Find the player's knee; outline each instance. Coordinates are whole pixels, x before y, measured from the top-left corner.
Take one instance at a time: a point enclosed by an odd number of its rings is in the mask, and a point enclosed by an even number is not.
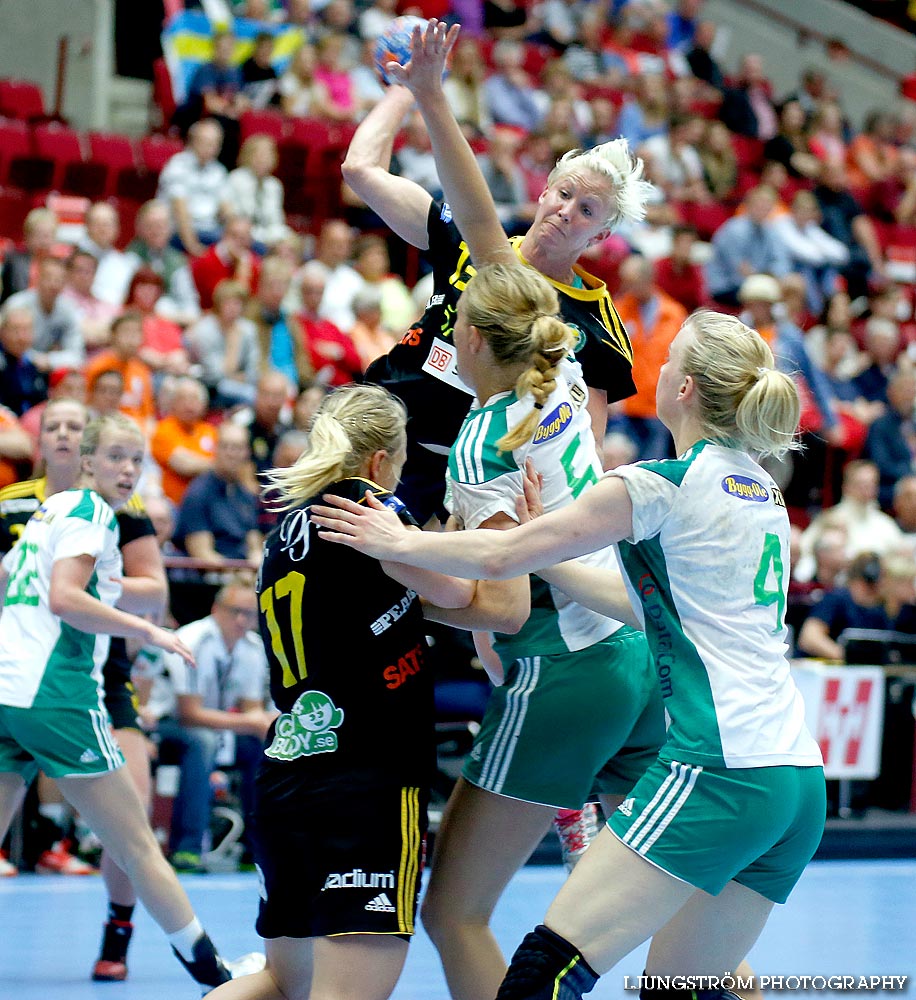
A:
[[[438,949],[453,942],[470,926],[475,924],[462,909],[460,901],[448,900],[447,895],[434,890],[428,891],[421,902],[420,915],[424,928]],[[486,920],[478,922],[486,927]]]
[[[527,935],[515,953],[497,996],[497,1000],[578,1000],[593,989],[599,977],[589,965],[576,946],[544,925],[540,925]]]

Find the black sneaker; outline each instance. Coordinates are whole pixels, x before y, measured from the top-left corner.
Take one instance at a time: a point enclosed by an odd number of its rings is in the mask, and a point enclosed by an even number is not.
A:
[[[195,943],[193,949],[193,961],[188,961],[173,947],[173,952],[195,981],[203,987],[202,994],[232,979],[232,975],[217,952],[208,935],[204,933]]]
[[[133,929],[133,923],[121,921],[110,921],[104,925],[103,938],[100,955],[94,966],[91,978],[95,981],[124,981],[127,977],[126,956]]]

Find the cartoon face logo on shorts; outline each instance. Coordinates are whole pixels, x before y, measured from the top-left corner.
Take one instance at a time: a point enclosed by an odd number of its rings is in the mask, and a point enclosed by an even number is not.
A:
[[[266,755],[277,760],[288,761],[321,753],[332,753],[338,749],[338,736],[330,730],[338,728],[343,722],[344,714],[323,691],[305,691],[297,700],[289,713],[283,713],[278,718],[272,743],[265,751]]]

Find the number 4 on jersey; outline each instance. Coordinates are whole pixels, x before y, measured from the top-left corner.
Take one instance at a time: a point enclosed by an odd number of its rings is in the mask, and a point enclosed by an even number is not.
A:
[[[784,616],[786,599],[784,585],[784,566],[779,535],[768,532],[765,536],[763,551],[754,581],[754,598],[757,605],[768,606],[776,603],[776,626],[773,630],[774,635],[784,628]],[[767,585],[771,578],[771,573],[775,586],[771,588]]]

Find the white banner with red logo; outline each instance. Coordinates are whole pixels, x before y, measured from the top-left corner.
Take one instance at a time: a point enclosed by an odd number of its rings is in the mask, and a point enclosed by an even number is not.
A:
[[[877,667],[834,666],[805,662],[793,664],[792,674],[805,702],[807,724],[820,746],[825,761],[825,776],[830,779],[873,779],[879,774],[883,728],[885,676],[883,670]]]

